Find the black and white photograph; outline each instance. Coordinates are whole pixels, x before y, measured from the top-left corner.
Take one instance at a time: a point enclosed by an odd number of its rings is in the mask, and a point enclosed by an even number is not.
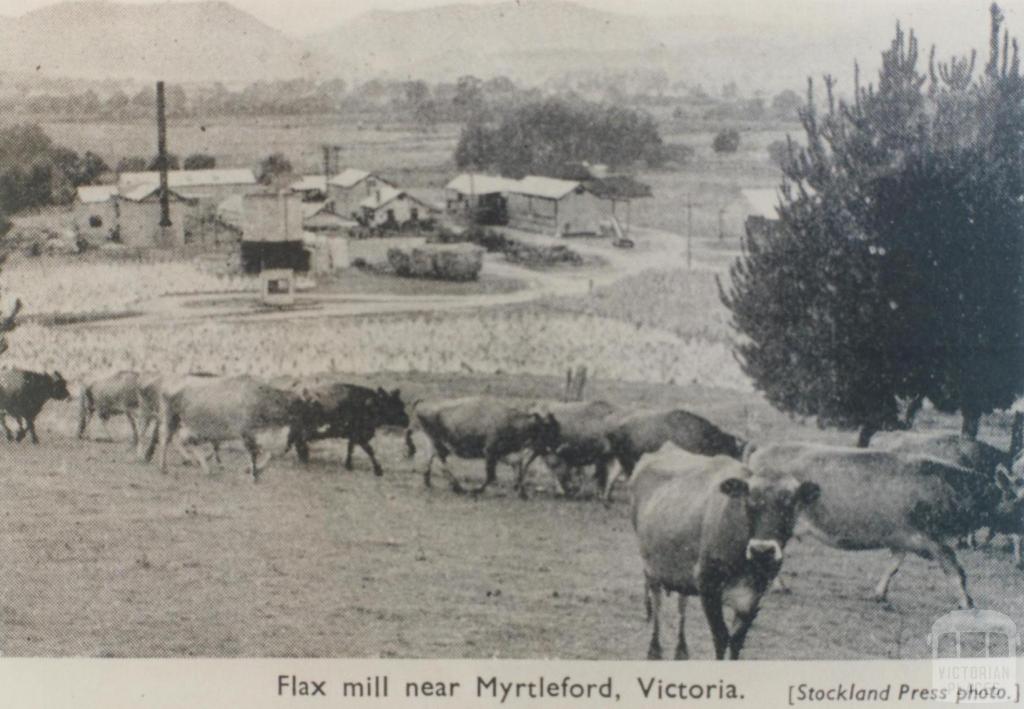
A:
[[[5,658],[320,658],[442,660],[919,660],[958,656],[1016,658],[1024,625],[1024,96],[1022,1],[654,0],[0,0],[0,653]],[[305,694],[299,677],[281,674],[279,693]]]

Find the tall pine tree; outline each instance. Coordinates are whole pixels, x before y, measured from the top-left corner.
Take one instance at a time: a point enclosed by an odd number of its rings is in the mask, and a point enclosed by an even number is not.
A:
[[[937,63],[933,49],[926,74],[920,70],[917,39],[899,28],[883,59],[877,87],[856,85],[852,102],[835,99],[833,79],[825,77],[826,110],[818,111],[809,83],[807,106],[800,112],[808,147],[799,149],[792,144],[784,168],[778,223],[766,233],[746,235],[743,254],[731,270],[732,283],[721,295],[744,339],[736,350],[745,370],[774,405],[787,412],[816,417],[820,424],[860,429],[859,445],[866,445],[877,429],[907,427],[925,397],[942,410],[962,412],[964,434],[975,436],[981,414],[1008,406],[1024,388],[1024,86],[1020,73],[1016,42],[1001,34],[1002,14],[993,4],[990,62],[976,78],[974,56]]]

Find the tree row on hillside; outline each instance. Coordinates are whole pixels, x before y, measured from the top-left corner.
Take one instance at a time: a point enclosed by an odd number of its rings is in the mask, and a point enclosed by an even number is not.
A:
[[[746,236],[743,256],[732,269],[732,284],[721,294],[744,338],[736,350],[744,368],[775,407],[797,415],[816,417],[820,424],[860,428],[859,444],[866,445],[876,430],[908,427],[925,398],[942,411],[961,411],[965,435],[976,435],[981,414],[1008,407],[1024,390],[1024,149],[1024,82],[1021,78],[1017,43],[1001,32],[1002,13],[992,5],[989,62],[977,72],[975,55],[938,62],[933,48],[926,68],[920,68],[917,37],[898,28],[875,85],[856,87],[852,102],[835,99],[833,78],[825,77],[825,108],[819,111],[810,88],[801,117],[808,146],[779,156],[784,171],[778,225]]]

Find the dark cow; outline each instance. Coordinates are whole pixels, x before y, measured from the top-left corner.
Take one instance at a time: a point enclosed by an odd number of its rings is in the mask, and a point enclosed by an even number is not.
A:
[[[698,455],[708,456],[725,455],[740,461],[753,450],[751,444],[738,437],[723,431],[707,420],[697,415],[681,409],[667,410],[642,410],[625,416],[607,435],[620,466],[608,480],[604,492],[606,502],[610,500],[612,489],[619,473],[629,477],[642,455],[657,451],[668,441],[682,449]]]
[[[526,496],[522,479],[530,459],[551,449],[558,442],[558,423],[551,417],[529,411],[530,403],[490,397],[469,397],[460,399],[418,402],[414,410],[413,427],[422,431],[429,440],[432,449],[424,473],[424,482],[429,487],[431,483],[431,468],[435,457],[440,458],[443,472],[454,491],[461,493],[465,490],[448,468],[447,457],[451,452],[462,458],[485,459],[486,477],[484,484],[471,492],[479,493],[495,480],[497,462],[529,448],[531,452],[528,462],[518,464],[517,484],[521,496]]]
[[[410,422],[399,389],[388,392],[381,388],[375,390],[358,385],[335,382],[303,387],[303,398],[308,404],[305,420],[290,429],[286,451],[294,445],[301,461],[308,462],[309,458],[308,442],[329,438],[343,438],[348,440],[345,468],[351,471],[353,449],[358,444],[369,456],[375,474],[381,476],[383,472],[370,443],[378,428],[388,426],[407,428]]]
[[[970,470],[936,458],[902,455],[886,451],[804,444],[773,444],[755,451],[748,463],[754,474],[789,473],[799,480],[817,483],[821,490],[820,499],[806,510],[803,519],[811,535],[836,548],[851,550],[890,549],[895,559],[876,587],[876,598],[885,600],[890,582],[907,552],[938,561],[945,575],[954,588],[962,608],[974,607],[966,587],[966,575],[947,539],[970,532],[983,520],[996,516],[1023,514],[1024,505],[1008,477],[1000,471],[990,480]]]
[[[985,442],[966,438],[956,433],[900,433],[878,433],[871,440],[877,447],[904,455],[921,455],[935,457],[972,470],[990,480],[994,479],[1000,470],[1012,480],[1019,492],[1022,486],[1021,476],[1011,472],[1014,466],[1011,454]],[[1024,531],[1024,517],[1011,515],[995,515],[980,521],[978,527],[987,527],[991,533],[1007,534],[1012,539],[1014,563],[1022,567],[1021,546],[1021,535]]]
[[[305,405],[296,394],[273,387],[250,376],[208,378],[192,376],[161,382],[159,394],[160,402],[160,465],[162,473],[167,471],[167,447],[179,432],[178,443],[184,455],[195,459],[206,474],[210,474],[206,457],[187,447],[207,442],[217,444],[224,441],[242,439],[250,459],[249,471],[255,482],[270,456],[260,461],[261,450],[254,436],[262,430],[289,428],[305,417]]]
[[[653,620],[653,631],[648,653],[649,659],[661,659],[659,615],[662,591],[679,593],[679,631],[675,659],[688,659],[684,628],[687,597],[699,596],[712,634],[717,659],[723,659],[727,649],[731,659],[737,659],[759,608],[760,599],[781,567],[785,545],[791,535],[797,513],[818,498],[818,486],[783,473],[753,474],[734,458],[697,456],[667,442],[661,450],[642,459],[630,484],[632,522],[637,535],[645,572],[645,597],[649,620]],[[727,628],[722,611],[726,605],[736,612],[732,628]]]
[[[60,373],[47,374],[12,368],[0,370],[0,421],[8,440],[22,441],[27,432],[34,444],[38,444],[39,440],[34,425],[35,420],[46,402],[51,399],[63,401],[71,398],[66,381]],[[19,430],[16,436],[11,433],[4,420],[3,413],[16,419],[19,425]]]
[[[602,490],[607,482],[609,465],[614,461],[614,453],[608,434],[621,416],[621,410],[607,402],[598,400],[586,402],[545,402],[537,405],[531,410],[543,416],[553,418],[558,424],[558,442],[551,452],[543,455],[545,462],[561,485],[563,492],[571,493],[575,490],[573,482],[581,468],[591,465],[595,466],[595,478]]]
[[[105,429],[109,419],[116,415],[125,415],[132,432],[132,447],[138,446],[140,432],[137,427],[136,418],[140,404],[140,374],[133,371],[122,371],[108,376],[96,378],[83,384],[79,396],[79,413],[78,438],[84,438],[89,424],[94,414],[98,416]]]

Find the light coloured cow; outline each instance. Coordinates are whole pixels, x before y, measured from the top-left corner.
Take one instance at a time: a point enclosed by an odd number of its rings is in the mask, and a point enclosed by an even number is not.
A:
[[[662,591],[679,593],[679,632],[675,659],[688,659],[685,637],[685,612],[688,596],[699,596],[712,634],[717,659],[738,658],[748,632],[758,612],[760,600],[781,567],[786,542],[790,539],[797,513],[815,500],[820,490],[814,482],[801,482],[786,473],[768,472],[754,475],[737,460],[726,456],[710,458],[689,453],[668,442],[659,451],[642,458],[630,483],[632,523],[637,534],[645,572],[645,601],[654,627],[647,657],[660,660],[659,617]],[[723,607],[731,607],[736,615],[731,629],[724,621]]]
[[[967,590],[966,575],[947,539],[974,530],[980,521],[994,515],[1020,514],[1022,504],[1005,474],[988,480],[970,470],[936,458],[902,455],[886,451],[795,443],[767,445],[754,453],[747,464],[755,474],[789,474],[802,481],[817,483],[822,493],[817,502],[806,509],[803,517],[808,533],[836,548],[850,550],[890,549],[894,560],[875,589],[878,600],[885,600],[891,580],[908,551],[939,562],[963,609],[974,607]]]
[[[159,394],[160,414],[160,465],[162,473],[167,471],[167,447],[177,436],[179,447],[183,454],[196,460],[205,473],[210,474],[206,456],[199,454],[196,447],[203,443],[218,443],[241,439],[250,457],[249,471],[255,482],[271,456],[269,452],[261,461],[256,434],[264,430],[288,428],[301,418],[303,403],[297,394],[275,388],[255,378],[244,376],[210,378],[190,376],[174,380],[165,379],[161,382]]]

